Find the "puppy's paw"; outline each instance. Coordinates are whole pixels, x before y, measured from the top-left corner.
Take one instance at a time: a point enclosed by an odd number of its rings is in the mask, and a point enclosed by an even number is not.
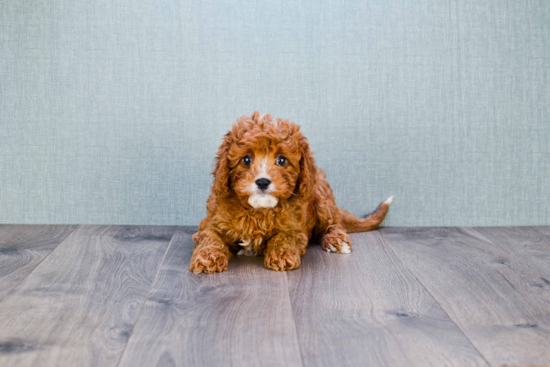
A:
[[[269,269],[277,271],[282,271],[295,269],[299,267],[301,262],[301,257],[299,251],[295,249],[287,247],[280,247],[269,250],[266,254],[264,261],[264,266]]]
[[[189,269],[195,273],[209,273],[221,272],[227,270],[228,260],[227,256],[221,251],[216,249],[205,248],[193,252],[191,263]]]
[[[258,255],[256,251],[254,249],[253,243],[249,240],[242,240],[239,244],[242,248],[242,249],[238,251],[237,255],[242,256],[256,256]]]
[[[345,232],[341,231],[334,231],[326,234],[323,237],[321,242],[323,250],[330,253],[331,252],[343,254],[347,254],[351,252],[351,241],[349,237]]]

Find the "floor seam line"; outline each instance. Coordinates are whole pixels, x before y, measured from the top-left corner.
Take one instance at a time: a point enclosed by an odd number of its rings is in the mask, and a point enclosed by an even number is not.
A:
[[[456,227],[459,228],[468,228],[472,230],[477,234],[483,237],[483,239],[494,245],[496,247],[501,250],[505,253],[514,258],[521,264],[525,265],[526,269],[531,269],[530,264],[526,261],[520,258],[514,253],[510,251],[504,247],[498,244],[498,241],[496,241],[481,232],[476,229],[476,227]],[[540,231],[535,231],[540,234],[541,234]],[[509,228],[507,227],[500,227],[503,228]]]
[[[162,260],[159,266],[148,291],[144,299],[142,306],[134,324],[131,332],[121,354],[118,362],[116,365],[117,367],[119,366],[126,351],[128,345],[134,333],[134,331],[140,318],[146,303],[149,298],[152,289],[157,279],[163,264],[165,260],[169,250],[173,242],[175,235],[179,229],[179,227],[177,227],[172,236],[166,250]]]
[[[292,317],[292,321],[293,321],[299,350],[301,362],[303,367],[305,367],[306,366],[304,361],[301,343],[300,340],[298,333],[298,329],[296,319],[296,317],[294,313],[294,309],[290,292],[290,282],[288,274],[288,272],[284,272],[286,273],[287,289],[287,291],[289,298],[288,298],[290,306]]]
[[[390,240],[385,237],[383,233],[379,232],[384,241],[387,242],[391,249],[396,255],[398,259],[402,262],[405,267],[411,274],[428,293],[434,301],[438,304],[441,309],[453,323],[457,328],[464,336],[468,341],[473,348],[478,352],[482,359],[486,362],[488,367],[492,367],[493,366],[486,358],[472,341],[450,315],[436,298],[429,290],[424,284],[409,267],[407,263],[405,262],[391,243]],[[457,228],[462,228],[460,227],[454,227]]]
[[[29,273],[18,282],[13,287],[9,292],[5,294],[5,296],[0,299],[0,303],[1,302],[9,296],[15,289],[15,288],[31,275],[56,249],[69,238],[71,234],[81,227],[81,225],[77,225],[67,236],[52,249]]]

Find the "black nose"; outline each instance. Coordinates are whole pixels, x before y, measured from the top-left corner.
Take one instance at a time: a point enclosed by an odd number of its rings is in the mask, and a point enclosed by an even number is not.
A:
[[[259,189],[264,190],[269,186],[271,182],[270,180],[265,178],[262,178],[255,181],[255,182]]]

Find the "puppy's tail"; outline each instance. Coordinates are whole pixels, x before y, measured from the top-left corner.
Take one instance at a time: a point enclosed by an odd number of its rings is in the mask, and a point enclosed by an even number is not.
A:
[[[393,196],[385,201],[378,207],[376,211],[365,218],[362,219],[358,218],[344,209],[340,208],[340,213],[342,217],[342,223],[348,233],[360,232],[372,230],[377,228],[384,219],[388,211],[389,207],[393,200]]]

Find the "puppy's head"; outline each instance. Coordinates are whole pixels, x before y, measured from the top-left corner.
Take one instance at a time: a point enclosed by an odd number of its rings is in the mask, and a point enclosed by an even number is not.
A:
[[[255,112],[252,117],[246,116],[239,118],[231,131],[226,134],[217,154],[214,175],[213,191],[217,197],[226,197],[233,191],[239,199],[247,202],[252,208],[273,208],[280,202],[295,196],[300,198],[301,202],[308,202],[311,197],[315,174],[315,165],[307,140],[302,134],[296,124],[278,119],[273,119],[271,115],[265,115]]]

